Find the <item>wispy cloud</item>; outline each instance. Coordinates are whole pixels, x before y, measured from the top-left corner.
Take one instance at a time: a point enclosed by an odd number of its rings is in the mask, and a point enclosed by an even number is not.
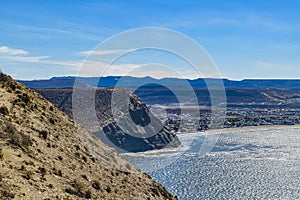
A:
[[[1,56],[0,54],[0,59],[12,62],[27,63],[34,63],[51,65],[55,65],[68,67],[77,69],[82,65],[82,61],[77,62],[69,61],[55,61],[48,59],[51,57],[49,56]]]
[[[41,60],[43,61],[38,62],[43,64],[58,65],[68,67],[69,67],[76,70],[80,68],[83,62],[84,61],[77,61],[79,62],[71,61],[57,61]]]
[[[104,55],[119,54],[127,53],[136,51],[138,49],[112,49],[110,50],[99,50],[85,51],[79,52],[79,54],[84,55]]]
[[[27,51],[20,49],[16,49],[5,46],[0,46],[0,54],[11,55],[27,55],[28,53]]]
[[[258,61],[255,66],[260,67],[273,67],[274,65],[274,64],[269,62],[263,61]]]
[[[101,76],[114,75],[121,76],[125,75],[131,71],[133,71],[141,66],[141,64],[112,64],[110,65],[107,63],[99,61],[86,61],[82,63],[80,68],[78,68],[79,76]]]
[[[0,49],[0,58],[1,60],[5,60],[10,62],[29,63],[36,63],[54,65],[58,65],[70,67],[78,69],[81,66],[82,62],[82,61],[77,62],[67,61],[56,61],[50,60],[50,56],[29,56],[29,52],[21,49],[17,49],[11,48],[7,46],[1,46]]]
[[[171,16],[168,18],[162,18],[159,22],[161,26],[177,29],[177,28],[192,29],[203,29],[206,31],[210,29],[220,29],[221,32],[225,28],[231,28],[232,30],[241,29],[246,29],[251,31],[255,31],[259,32],[264,31],[268,31],[276,33],[298,33],[300,29],[299,23],[292,20],[288,21],[281,16],[274,15],[267,12],[261,12],[253,10],[249,10],[245,8],[241,10],[233,10],[232,12],[228,12],[226,9],[221,11],[208,10],[203,12],[195,11],[190,11],[182,13],[177,17]],[[157,21],[150,25],[157,26]]]
[[[45,66],[45,71],[49,65],[58,66],[62,69],[67,69],[80,76],[106,76],[110,75],[121,76],[134,76],[138,77],[151,76],[156,78],[173,77],[184,77],[195,78],[194,76],[198,74],[193,71],[189,71],[185,70],[182,74],[180,70],[176,71],[176,68],[168,67],[160,65],[154,64],[123,63],[118,63],[110,64],[100,59],[94,60],[80,60],[76,61],[68,60],[58,61],[53,59],[49,56],[31,56],[29,52],[21,49],[15,49],[8,47],[1,51],[0,52],[0,60],[15,63],[32,63],[40,65],[41,67]],[[136,49],[110,49],[112,50],[98,51],[84,52],[84,54],[101,55],[109,55],[128,52],[136,51]]]
[[[17,62],[30,63],[36,63],[40,62],[44,59],[50,58],[48,57],[50,56],[15,56],[11,55],[9,56],[0,56],[0,59],[11,61]]]
[[[0,59],[3,60],[18,62],[30,63],[34,63],[42,61],[44,59],[46,59],[50,57],[48,56],[28,56],[28,51],[21,49],[17,49],[6,46],[1,46],[0,49]]]
[[[129,63],[109,64],[104,62],[96,61],[85,61],[82,65],[78,72],[77,76],[128,76],[141,77],[150,76],[156,78],[174,77],[191,78],[199,78],[200,74],[196,71],[191,69],[183,72],[179,70],[174,67],[170,67],[163,65],[152,63],[154,64],[143,64]],[[215,77],[214,75],[210,77]]]
[[[83,30],[79,29],[73,30],[75,29],[69,28],[55,28],[39,26],[32,26],[21,24],[2,23],[1,25],[15,31],[26,32],[26,36],[35,37],[39,36],[41,38],[47,38],[55,36],[56,37],[62,36],[64,37],[80,39],[95,41],[101,42],[104,38],[107,38],[99,31],[89,32],[84,29]]]

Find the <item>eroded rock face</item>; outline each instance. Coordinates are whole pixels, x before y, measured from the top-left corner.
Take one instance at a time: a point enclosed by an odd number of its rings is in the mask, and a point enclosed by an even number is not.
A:
[[[112,122],[107,125],[103,127],[103,131],[108,140],[112,143],[119,148],[119,151],[136,152],[166,148],[172,148],[180,146],[180,142],[176,136],[155,117],[151,113],[146,106],[138,97],[134,95],[130,95],[129,112],[127,112],[120,114],[120,119],[116,119],[116,121]],[[101,132],[97,134],[101,138]]]
[[[1,168],[0,173],[0,199],[88,199],[176,199],[160,185],[156,183],[147,175],[142,173],[127,161],[119,157],[115,151],[105,145],[84,128],[77,124],[65,114],[37,93],[16,82],[8,76],[0,73],[0,164]]]
[[[115,148],[120,152],[138,152],[166,148],[171,148],[180,146],[180,142],[176,135],[170,132],[168,128],[163,125],[155,116],[153,116],[142,100],[135,95],[124,89],[119,89],[115,90],[109,89],[95,89],[94,94],[95,108],[91,107],[86,107],[85,105],[90,105],[88,97],[93,98],[90,91],[81,89],[76,91],[80,99],[78,101],[80,102],[79,106],[83,105],[82,107],[77,108],[80,112],[79,119],[77,116],[77,121],[82,124],[90,130],[106,144]],[[73,117],[72,106],[73,89],[39,89],[38,92],[56,105],[64,112]],[[92,118],[91,114],[93,111],[87,109],[94,109],[96,114],[96,120]]]
[[[106,135],[105,137],[107,137],[109,141],[113,143],[116,147],[120,148],[119,151],[124,152],[139,152],[143,151],[160,149],[165,148],[172,148],[177,147],[180,145],[180,141],[178,140],[176,136],[171,133],[165,128],[164,128],[158,133],[153,136],[145,138],[136,137],[126,133],[115,123],[110,123],[110,124],[104,127],[103,130]],[[101,137],[99,133],[97,133],[96,136]]]

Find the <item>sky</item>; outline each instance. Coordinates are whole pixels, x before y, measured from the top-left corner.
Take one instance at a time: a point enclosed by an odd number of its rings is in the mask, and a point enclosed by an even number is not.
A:
[[[31,1],[1,0],[0,5],[0,69],[15,78],[27,80],[34,79],[44,79],[56,76],[62,76],[77,75],[86,61],[88,53],[108,38],[127,30],[146,27],[167,28],[181,33],[192,39],[204,48],[216,65],[221,77],[238,80],[245,79],[300,79],[300,1],[294,0],[254,0],[250,1],[230,0],[188,0],[184,1],[154,0],[150,1],[146,0],[94,1],[87,0],[83,1],[54,0],[50,1]],[[197,78],[198,75],[189,70],[189,64],[165,52],[150,50],[139,52],[133,52],[115,62],[105,75],[126,75],[143,76],[148,75],[158,78],[173,76],[166,71],[161,73],[159,65],[148,70],[140,70],[140,66],[151,66],[147,63],[166,63],[187,78]],[[117,51],[122,51],[127,49],[111,49],[101,52],[101,56],[109,56]],[[105,59],[101,63],[95,64],[95,68],[104,67]],[[94,76],[92,72],[86,76]]]

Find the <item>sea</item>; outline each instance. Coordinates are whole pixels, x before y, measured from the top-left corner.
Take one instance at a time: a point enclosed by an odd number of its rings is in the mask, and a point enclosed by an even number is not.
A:
[[[300,199],[300,127],[289,126],[291,127],[276,127],[221,130],[216,130],[209,132],[189,133],[177,135],[182,143],[181,147],[174,149],[165,149],[141,153],[128,153],[122,155],[143,171],[150,174],[153,179],[161,184],[181,200],[222,199]],[[212,142],[207,145],[207,138],[213,138]],[[205,145],[211,147],[203,151]]]

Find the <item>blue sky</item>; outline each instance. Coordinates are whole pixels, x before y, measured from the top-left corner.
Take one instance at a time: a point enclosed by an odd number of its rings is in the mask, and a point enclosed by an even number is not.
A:
[[[153,1],[112,1],[27,1],[1,0],[0,5],[0,69],[18,79],[33,79],[48,78],[53,76],[76,75],[87,54],[83,53],[90,51],[101,42],[110,36],[129,29],[148,27],[159,27],[172,29],[180,32],[192,38],[205,48],[217,65],[222,77],[233,79],[256,78],[300,78],[300,1],[294,0],[255,0],[251,1],[219,0],[169,1],[165,0]],[[122,69],[148,61],[136,57],[131,59],[124,59],[118,63],[119,70],[111,70],[111,75],[122,75]],[[165,55],[165,59],[172,60],[171,64],[185,75],[184,63]],[[185,77],[196,78],[187,72]],[[148,75],[156,76],[155,70]],[[150,53],[154,59],[157,53]]]

